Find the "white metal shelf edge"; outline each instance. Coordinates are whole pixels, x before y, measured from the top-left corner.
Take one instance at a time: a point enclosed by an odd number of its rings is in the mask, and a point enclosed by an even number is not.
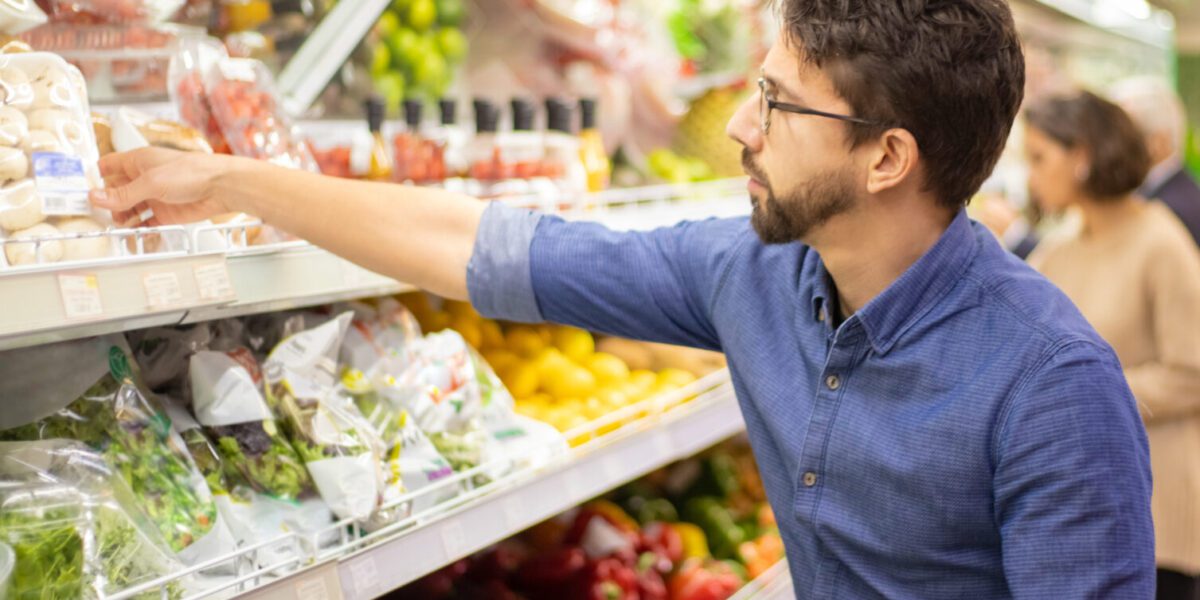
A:
[[[669,463],[692,455],[741,431],[744,425],[730,385],[726,384],[701,410],[687,410],[677,418],[661,422],[653,428],[632,434],[548,470],[527,483],[507,488],[444,515],[416,530],[342,560],[339,570],[343,598],[354,600],[373,598],[398,588],[430,572],[508,537],[517,532]]]

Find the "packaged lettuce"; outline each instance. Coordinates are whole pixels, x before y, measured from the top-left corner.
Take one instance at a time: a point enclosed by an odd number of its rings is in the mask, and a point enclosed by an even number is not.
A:
[[[0,370],[5,375],[14,374],[32,389],[47,390],[45,408],[53,412],[27,424],[1,432],[0,439],[14,441],[63,439],[80,441],[101,453],[131,489],[139,504],[172,550],[188,563],[210,557],[211,541],[191,550],[214,529],[216,509],[204,480],[192,463],[183,442],[171,428],[170,421],[161,408],[139,385],[122,337],[101,338],[99,347],[108,347],[100,352],[95,341],[67,342],[33,352],[7,353],[0,358]],[[81,392],[70,392],[69,384],[89,379],[94,382]],[[73,375],[59,379],[62,364],[71,364]],[[50,359],[49,363],[30,363],[40,359]],[[13,382],[6,379],[1,391]],[[75,377],[81,371],[86,377]]]
[[[345,336],[340,353],[340,363],[363,373],[369,372],[382,360],[391,354],[400,353],[410,342],[421,338],[420,328],[412,314],[401,304],[393,298],[383,298],[374,307],[360,302],[347,303],[344,308],[354,313],[354,318]]]
[[[381,445],[353,404],[341,401],[337,396],[337,360],[341,344],[353,315],[347,312],[319,326],[286,338],[273,349],[264,365],[268,403],[281,417],[288,437],[307,467],[320,495],[339,518],[365,519],[373,512],[377,504],[382,478],[377,450]]]
[[[9,584],[9,599],[104,599],[131,587],[176,572],[183,567],[171,557],[156,528],[140,508],[140,501],[102,456],[84,444],[67,440],[0,443],[0,540],[15,550],[16,566]],[[165,597],[175,599],[184,594],[178,581],[167,584]],[[147,599],[163,597],[158,590],[136,596]]]
[[[468,345],[467,350],[479,385],[481,416],[484,429],[496,440],[502,452],[515,467],[537,467],[567,452],[569,445],[560,432],[549,424],[517,414],[514,409],[514,399],[495,372],[475,349]]]
[[[224,465],[224,471],[231,485],[242,483],[259,492],[283,500],[296,500],[312,490],[312,482],[302,462],[260,392],[261,373],[251,353],[242,347],[228,353],[205,351],[192,354],[189,370],[194,414],[216,446]]]
[[[372,530],[405,517],[412,512],[420,512],[457,495],[461,490],[461,486],[447,486],[436,493],[419,495],[414,501],[404,506],[395,505],[405,493],[416,492],[452,475],[453,469],[407,412],[387,397],[387,380],[381,381],[382,391],[377,390],[369,377],[360,371],[350,369],[342,377],[342,388],[382,442],[381,462],[384,476],[380,499],[381,510],[365,523],[367,529]]]

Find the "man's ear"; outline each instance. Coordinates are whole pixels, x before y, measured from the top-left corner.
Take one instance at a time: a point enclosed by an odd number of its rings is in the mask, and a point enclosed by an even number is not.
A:
[[[877,194],[889,189],[899,187],[916,171],[920,156],[920,151],[915,137],[905,129],[892,129],[883,133],[877,141],[868,165],[867,184],[867,191],[872,194]]]

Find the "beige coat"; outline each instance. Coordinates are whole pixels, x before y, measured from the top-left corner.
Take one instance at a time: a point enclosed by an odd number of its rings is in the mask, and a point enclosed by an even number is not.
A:
[[[1097,238],[1084,237],[1077,229],[1044,241],[1030,258],[1030,263],[1067,294],[1102,337],[1113,346],[1122,363],[1128,383],[1141,408],[1149,440],[1153,479],[1152,509],[1155,527],[1158,566],[1193,575],[1200,574],[1200,251],[1181,223],[1165,205],[1152,201],[1134,217]]]

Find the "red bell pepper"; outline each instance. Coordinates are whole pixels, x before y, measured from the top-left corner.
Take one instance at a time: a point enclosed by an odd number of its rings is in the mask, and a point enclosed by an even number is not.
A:
[[[658,522],[648,524],[642,529],[639,547],[641,551],[651,551],[665,558],[673,565],[681,561],[684,555],[684,546],[683,539],[678,530],[666,524]]]
[[[547,554],[536,556],[528,560],[516,573],[516,580],[524,590],[537,590],[565,586],[582,574],[587,566],[587,559],[582,549],[575,547],[564,547]]]
[[[669,573],[673,565],[667,559],[652,552],[644,553],[638,567],[638,589],[640,600],[668,600],[668,592],[663,573]]]
[[[743,585],[743,579],[726,564],[715,561],[701,561],[697,559],[688,559],[668,584],[670,600],[724,600],[738,591]]]
[[[635,570],[618,558],[605,558],[593,563],[589,569],[585,587],[587,600],[640,600],[638,589],[638,576]]]

